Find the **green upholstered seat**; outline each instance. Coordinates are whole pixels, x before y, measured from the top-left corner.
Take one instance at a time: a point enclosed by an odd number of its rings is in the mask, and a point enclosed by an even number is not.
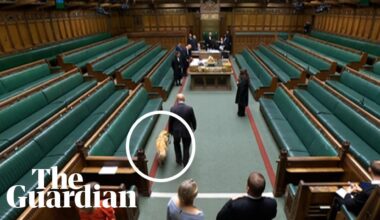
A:
[[[89,151],[89,155],[109,156],[113,155],[118,156],[126,156],[125,145],[125,140],[130,128],[137,119],[148,112],[161,109],[162,105],[162,98],[149,99],[147,91],[143,88],[141,88],[130,101],[121,111],[119,115],[114,120],[105,132],[98,138]],[[154,117],[147,118],[138,125],[132,135],[130,144],[131,146],[131,155],[135,155],[138,149],[144,148],[146,141],[149,136],[155,122]]]
[[[69,161],[75,151],[75,143],[86,138],[100,125],[101,121],[115,109],[128,94],[127,90],[116,90],[115,85],[110,81],[99,89],[93,94],[84,100],[70,111],[52,124],[35,137],[20,150],[16,152],[0,164],[0,172],[6,176],[6,178],[1,178],[0,185],[0,191],[1,195],[0,200],[2,201],[4,194],[9,187],[15,184],[27,185],[27,190],[34,190],[36,186],[36,178],[31,176],[31,169],[37,167],[46,169],[56,165],[60,169]],[[24,209],[13,209],[6,205],[1,205],[0,210],[1,216],[7,219],[14,218],[21,213]],[[50,181],[50,176],[47,176],[46,182]]]
[[[134,63],[128,68],[121,72],[121,76],[123,79],[127,79],[132,80],[133,83],[137,83],[141,81],[145,76],[156,64],[165,54],[167,50],[163,50],[160,46],[157,46],[139,59],[139,60]]]
[[[281,81],[285,83],[286,83],[293,79],[299,79],[301,76],[301,72],[295,67],[286,61],[275,54],[267,48],[262,45],[260,45],[257,50],[254,51],[255,54],[264,61],[274,74],[276,74],[280,80]]]
[[[380,56],[380,45],[376,43],[371,42],[352,38],[348,37],[341,36],[329,33],[314,31],[312,31],[310,36],[323,40],[340,45],[362,51],[368,53],[369,57],[373,58],[374,59]]]
[[[293,36],[292,42],[297,44],[310,50],[321,54],[328,58],[329,58],[337,62],[338,65],[342,67],[350,63],[355,62],[360,62],[361,58],[360,54],[355,53],[342,49],[329,45],[327,45],[309,38],[306,38],[300,35],[297,34]]]
[[[252,91],[256,91],[262,87],[270,87],[272,83],[273,78],[272,77],[262,65],[249,53],[247,49],[244,49],[242,53],[240,54],[235,55],[235,57],[240,67],[248,70],[248,73],[250,77],[250,86]]]
[[[103,56],[110,54],[124,46],[128,43],[128,38],[126,37],[118,37],[118,38],[105,42],[101,44],[97,45],[72,53],[67,54],[63,58],[64,63],[68,63],[73,64],[80,68],[85,68],[86,64],[90,62],[98,57]]]
[[[380,158],[380,148],[378,144],[380,140],[380,129],[370,122],[357,112],[345,104],[314,81],[310,81],[307,90],[299,89],[295,89],[295,94],[313,113],[334,135],[340,142],[348,140],[351,144],[349,150],[354,156],[364,167],[368,167],[371,161]]]
[[[38,60],[43,59],[47,59],[50,61],[54,61],[57,55],[61,53],[91,44],[100,41],[104,40],[111,37],[111,34],[107,33],[99,33],[101,34],[92,35],[62,42],[55,42],[46,46],[35,48],[30,49],[16,53],[11,55],[7,55],[0,57],[0,71],[8,69]]]
[[[151,76],[150,79],[153,87],[161,87],[164,91],[168,92],[171,90],[173,83],[174,78],[173,71],[171,65],[174,55],[174,50],[173,50],[155,71]]]
[[[380,87],[362,78],[348,72],[343,72],[339,80],[340,81],[332,80],[328,80],[326,83],[354,102],[361,107],[377,117],[380,118]]]
[[[60,76],[63,74],[62,72],[53,74],[49,67],[48,63],[42,63],[22,70],[16,73],[11,74],[0,78],[0,101],[9,98],[34,87],[49,80]]]
[[[148,48],[144,41],[141,41],[134,44],[127,48],[117,52],[93,64],[93,70],[95,71],[104,73],[105,75],[109,76],[113,75],[116,70],[124,65],[140,54]]]
[[[282,41],[275,41],[271,47],[273,48],[295,62],[301,66],[306,70],[312,75],[315,75],[322,71],[330,70],[331,64],[317,57],[310,54]]]
[[[0,110],[0,150],[4,150],[8,146],[19,138],[26,134],[34,128],[50,117],[92,87],[96,85],[96,81],[94,80],[85,81],[81,73],[77,73],[32,95]]]
[[[289,156],[336,156],[337,152],[334,148],[319,131],[314,125],[295,104],[282,88],[278,88],[275,93],[272,99],[263,97],[259,100],[262,112],[273,134],[275,139],[281,148],[288,151]]]

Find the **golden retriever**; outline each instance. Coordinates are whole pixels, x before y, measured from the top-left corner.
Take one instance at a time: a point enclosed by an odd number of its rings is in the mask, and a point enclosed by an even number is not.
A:
[[[168,131],[164,130],[162,130],[156,140],[156,149],[158,156],[158,162],[159,164],[163,164],[166,159],[169,142],[169,135]]]

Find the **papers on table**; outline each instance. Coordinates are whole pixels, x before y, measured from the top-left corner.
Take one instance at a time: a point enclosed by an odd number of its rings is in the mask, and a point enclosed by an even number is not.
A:
[[[101,175],[112,175],[116,174],[118,167],[116,166],[103,166],[100,170],[98,174]]]
[[[347,192],[345,189],[341,188],[335,192],[342,198],[344,198],[346,196]]]

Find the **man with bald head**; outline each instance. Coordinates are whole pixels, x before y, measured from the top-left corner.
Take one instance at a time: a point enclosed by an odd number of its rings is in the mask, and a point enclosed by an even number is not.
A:
[[[191,140],[190,134],[184,125],[180,121],[173,117],[169,117],[168,128],[169,133],[173,136],[174,142],[174,146],[177,164],[185,166],[188,163]],[[185,96],[181,93],[177,95],[176,103],[170,110],[171,112],[179,116],[184,119],[194,132],[196,129],[196,120],[194,112],[192,107],[185,104]],[[183,147],[183,155],[182,153],[181,144],[181,140]]]
[[[276,217],[277,209],[277,204],[275,200],[271,198],[266,197],[262,197],[265,187],[265,180],[262,174],[256,172],[252,172],[249,176],[247,182],[247,195],[243,196],[233,199],[229,200],[219,212],[217,216],[217,220],[256,220],[254,219],[267,220],[272,219]]]

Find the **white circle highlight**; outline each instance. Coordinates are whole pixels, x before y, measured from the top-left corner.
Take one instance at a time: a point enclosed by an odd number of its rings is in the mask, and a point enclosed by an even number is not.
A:
[[[128,133],[126,141],[126,149],[127,157],[133,169],[143,178],[150,181],[155,182],[169,182],[174,180],[178,178],[184,174],[190,167],[193,161],[195,156],[196,146],[194,133],[191,128],[188,124],[183,118],[176,114],[168,111],[160,110],[158,111],[154,111],[146,113],[135,121]],[[190,135],[191,139],[191,141],[192,151],[188,162],[184,169],[183,169],[178,173],[177,174],[170,177],[165,178],[161,178],[149,177],[151,176],[145,174],[138,169],[134,163],[130,152],[130,142],[131,136],[134,130],[141,121],[148,117],[156,115],[162,115],[160,114],[171,116],[175,118],[181,122],[183,124],[184,124]]]

